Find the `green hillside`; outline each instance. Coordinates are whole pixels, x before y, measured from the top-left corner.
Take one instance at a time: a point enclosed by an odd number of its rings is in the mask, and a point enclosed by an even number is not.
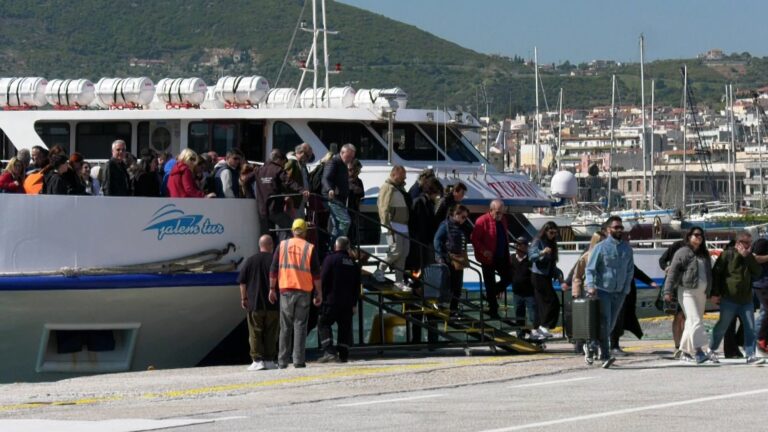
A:
[[[303,0],[156,0],[130,0],[123,2],[100,0],[5,0],[0,3],[0,76],[40,75],[49,79],[83,77],[95,80],[103,76],[148,76],[156,81],[165,76],[199,76],[211,84],[220,75],[255,74],[265,76],[274,86],[291,37],[303,7]],[[341,33],[329,37],[331,64],[342,63],[343,74],[332,77],[332,85],[351,85],[356,88],[400,86],[408,92],[413,107],[461,107],[485,113],[485,104],[478,89],[484,84],[490,97],[492,114],[497,116],[530,109],[534,106],[533,69],[521,60],[481,54],[436,37],[416,28],[351,6],[328,1],[329,26]],[[566,107],[587,107],[610,104],[610,74],[616,73],[620,81],[620,96],[623,103],[639,102],[639,69],[637,64],[608,67],[596,71],[596,76],[570,76],[571,72],[582,75],[589,65],[573,66],[567,63],[541,73],[550,106],[555,107],[559,87],[564,87]],[[730,79],[742,90],[768,84],[768,59],[740,58],[742,65],[737,72],[709,67],[696,60],[687,61],[699,101],[718,104],[725,84]],[[647,65],[646,77],[657,79],[657,104],[680,105],[679,61],[661,61]],[[309,52],[311,34],[299,31],[289,57],[289,62],[277,86],[296,86],[299,78],[298,62]],[[311,23],[310,5],[303,11],[303,18]]]

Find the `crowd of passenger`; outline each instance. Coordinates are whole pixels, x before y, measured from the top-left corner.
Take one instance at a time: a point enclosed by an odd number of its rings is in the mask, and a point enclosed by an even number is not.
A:
[[[379,220],[389,248],[371,276],[378,283],[390,283],[395,289],[425,297],[424,271],[437,265],[447,271],[448,309],[452,319],[462,319],[460,307],[465,269],[472,264],[467,251],[471,243],[482,274],[487,317],[492,320],[510,320],[499,315],[499,303],[511,285],[514,324],[528,329],[527,337],[533,341],[550,339],[563,311],[564,330],[570,334],[573,299],[588,298],[599,299],[600,332],[596,340],[574,342],[575,348],[590,363],[599,359],[603,367],[610,367],[618,356],[626,355],[619,342],[626,329],[642,339],[643,333],[635,312],[637,293],[636,280],[659,290],[658,307],[673,316],[673,335],[677,358],[694,363],[719,362],[716,352],[722,341],[725,358],[743,356],[748,364],[764,362],[757,354],[766,352],[768,335],[768,239],[753,241],[750,233],[742,231],[712,264],[704,230],[696,226],[664,253],[659,263],[666,276],[662,289],[634,264],[633,251],[626,238],[622,221],[618,216],[609,217],[566,278],[558,265],[560,227],[548,221],[534,238],[511,235],[502,200],[491,201],[488,211],[471,222],[469,209],[462,204],[468,187],[459,180],[445,187],[430,168],[421,172],[412,187],[406,191],[406,169],[396,164],[379,190],[377,204]],[[276,148],[262,165],[249,164],[240,149],[229,150],[223,158],[213,152],[201,154],[185,148],[177,157],[144,149],[137,158],[127,151],[126,142],[117,139],[111,145],[111,158],[102,166],[92,166],[77,152],[67,155],[62,147],[22,149],[5,166],[0,177],[1,193],[199,198],[242,198],[257,199],[261,229],[258,253],[246,261],[240,272],[241,305],[247,312],[252,363],[248,370],[268,369],[276,359],[278,367],[303,367],[306,335],[316,324],[323,353],[320,362],[347,361],[352,340],[352,320],[360,295],[361,254],[352,247],[358,241],[359,209],[365,191],[354,145],[334,146],[310,172],[308,165],[315,159],[311,147],[304,142],[286,155]],[[702,323],[707,301],[719,306],[720,317],[709,338]],[[412,326],[411,342],[421,341],[421,328]],[[561,306],[554,282],[568,295]],[[413,314],[414,319],[433,320],[434,316]],[[334,323],[339,329],[335,344],[331,327]],[[435,332],[428,332],[431,344],[437,341]],[[754,313],[757,306],[761,310],[756,326]]]

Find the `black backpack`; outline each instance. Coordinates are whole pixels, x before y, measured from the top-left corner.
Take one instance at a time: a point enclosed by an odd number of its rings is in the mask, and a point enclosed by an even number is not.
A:
[[[322,191],[322,181],[323,173],[325,162],[321,162],[313,168],[311,172],[309,172],[308,180],[310,192],[313,193],[320,194]]]

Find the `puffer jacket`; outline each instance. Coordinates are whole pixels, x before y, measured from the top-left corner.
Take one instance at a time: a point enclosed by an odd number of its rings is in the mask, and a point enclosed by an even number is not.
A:
[[[675,253],[667,270],[667,275],[664,286],[664,293],[669,294],[674,296],[679,288],[686,290],[694,289],[698,288],[699,276],[699,267],[696,256],[690,247],[684,246]],[[707,296],[711,292],[713,280],[711,262],[707,256],[706,261]]]

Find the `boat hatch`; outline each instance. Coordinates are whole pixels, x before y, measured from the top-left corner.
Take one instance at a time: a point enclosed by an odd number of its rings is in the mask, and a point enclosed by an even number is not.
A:
[[[36,367],[37,372],[97,373],[126,371],[130,369],[139,329],[140,323],[78,324],[49,324],[44,325]]]

